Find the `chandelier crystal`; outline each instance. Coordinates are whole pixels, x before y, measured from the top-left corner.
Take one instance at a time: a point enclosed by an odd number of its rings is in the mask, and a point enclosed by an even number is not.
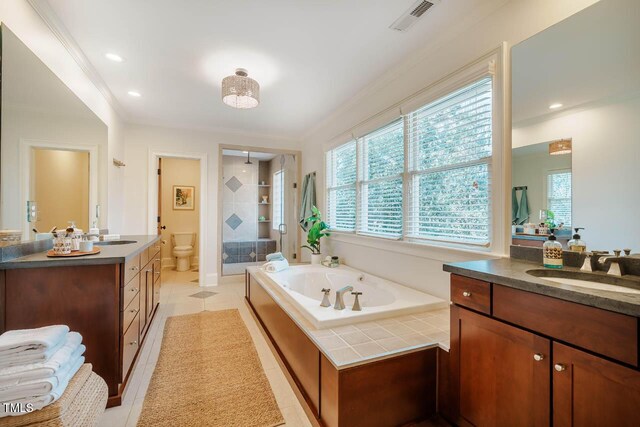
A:
[[[249,77],[246,69],[238,68],[234,75],[225,77],[222,81],[222,99],[224,103],[234,108],[243,109],[248,109],[258,107],[260,100],[259,95],[260,87],[257,81]]]

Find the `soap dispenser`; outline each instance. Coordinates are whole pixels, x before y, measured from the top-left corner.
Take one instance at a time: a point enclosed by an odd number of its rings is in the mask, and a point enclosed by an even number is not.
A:
[[[552,229],[547,241],[543,245],[543,264],[545,268],[561,269],[563,266],[563,252],[562,245],[558,242],[554,233],[556,231]]]
[[[581,227],[576,227],[578,228],[574,228],[575,232],[572,239],[568,243],[568,247],[570,251],[582,253],[586,251],[586,244],[581,238],[579,231],[585,229]]]

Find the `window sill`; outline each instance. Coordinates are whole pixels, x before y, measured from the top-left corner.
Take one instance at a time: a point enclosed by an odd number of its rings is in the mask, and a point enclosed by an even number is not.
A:
[[[494,253],[491,248],[443,243],[406,241],[402,240],[369,236],[346,232],[337,231],[333,231],[328,240],[337,242],[351,244],[364,247],[371,248],[433,260],[444,262],[459,262],[483,259],[501,258],[506,256],[505,255]]]

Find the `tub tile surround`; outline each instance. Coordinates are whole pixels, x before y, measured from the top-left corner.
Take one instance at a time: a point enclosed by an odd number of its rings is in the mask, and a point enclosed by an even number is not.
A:
[[[269,278],[257,267],[251,267],[247,269],[266,291],[318,347],[337,369],[343,369],[430,347],[439,347],[449,352],[450,341],[449,308],[444,308],[376,320],[331,328],[318,329],[305,319],[293,305],[284,299],[268,285]]]

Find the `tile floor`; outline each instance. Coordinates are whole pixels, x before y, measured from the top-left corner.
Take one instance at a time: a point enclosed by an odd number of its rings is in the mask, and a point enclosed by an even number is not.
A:
[[[287,426],[299,427],[312,426],[294,391],[271,351],[268,344],[244,302],[244,283],[240,282],[212,287],[202,288],[192,281],[198,277],[198,272],[178,272],[164,269],[159,310],[150,329],[129,381],[121,406],[107,409],[100,422],[100,427],[127,427],[136,425],[141,411],[145,394],[158,357],[166,318],[174,315],[191,314],[206,310],[211,311],[225,309],[237,308],[245,322],[252,337],[261,361]],[[202,292],[216,292],[212,295],[207,295]]]

